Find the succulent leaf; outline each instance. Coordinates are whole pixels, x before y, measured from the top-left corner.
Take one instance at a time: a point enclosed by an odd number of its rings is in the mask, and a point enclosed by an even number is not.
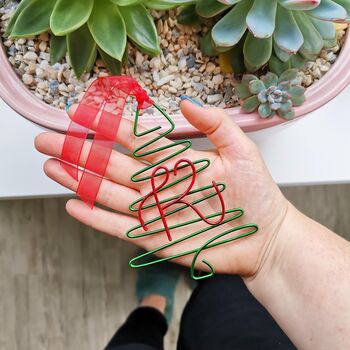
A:
[[[42,33],[48,31],[50,28],[50,17],[56,2],[44,0],[32,0],[28,5],[24,7],[22,11],[18,15],[18,17],[14,25],[10,35],[15,38],[24,37],[28,37]]]
[[[263,82],[267,89],[268,88],[272,86],[276,86],[278,83],[278,76],[275,74],[271,72],[268,72],[266,75],[261,77],[262,82]]]
[[[50,18],[50,27],[52,32],[57,36],[62,36],[67,34],[77,29],[87,22],[90,16],[94,4],[94,0],[58,0],[55,5]],[[69,11],[66,9],[69,8]],[[99,0],[97,3],[101,1]]]
[[[292,109],[292,111],[284,112],[280,110],[278,111],[278,115],[284,119],[289,120],[293,119],[295,115],[295,113]]]
[[[275,22],[277,6],[277,0],[265,0],[263,1],[255,1],[246,18],[247,25],[254,36],[258,38],[267,38],[271,37],[274,32],[275,28]]]
[[[266,64],[271,56],[272,50],[272,37],[264,39],[255,38],[249,31],[246,39],[243,50],[246,63],[246,65],[249,65],[250,70],[254,72],[260,68],[265,64]]]
[[[273,48],[276,55],[281,61],[286,62],[290,59],[293,54],[280,48],[275,41],[274,43],[274,47]]]
[[[99,53],[101,57],[105,63],[108,69],[112,75],[119,75],[121,74],[122,66],[122,62],[121,62],[110,56],[100,48],[98,48]]]
[[[267,92],[268,91],[264,90],[262,91],[257,95],[259,102],[263,104],[268,102],[267,93]]]
[[[252,94],[258,94],[266,90],[266,88],[264,84],[261,80],[251,80],[249,84],[249,90],[251,93]]]
[[[296,12],[295,17],[300,29],[303,34],[304,40],[303,46],[301,47],[300,52],[307,57],[311,55],[317,55],[321,50],[323,46],[323,39],[321,35],[317,30],[313,24],[310,19],[305,13],[301,12]]]
[[[250,113],[254,112],[258,107],[260,103],[257,97],[257,96],[253,95],[255,96],[248,97],[243,103],[242,108],[245,112]]]
[[[274,103],[270,103],[270,106],[273,111],[277,111],[281,109],[281,103],[279,102],[272,102]]]
[[[245,33],[247,29],[246,16],[251,7],[253,0],[246,0],[239,3],[227,14],[220,20],[215,25],[212,30],[212,38],[216,45],[216,46],[227,47],[231,47],[237,44]],[[233,22],[236,25],[232,25]]]
[[[196,25],[200,23],[201,23],[201,19],[199,15],[197,14],[196,10],[195,5],[191,5],[183,8],[178,17],[178,19],[177,17],[179,23],[185,25]]]
[[[305,65],[306,61],[306,59],[299,54],[297,54],[292,56],[291,55],[290,62],[289,60],[291,69],[292,68],[296,68],[299,69],[303,67]]]
[[[65,55],[67,51],[67,41],[65,36],[56,36],[52,33],[50,36],[50,59],[51,63],[55,63],[60,61]]]
[[[232,67],[234,73],[237,74],[244,73],[246,69],[245,70],[244,61],[243,48],[245,40],[245,35],[244,35],[237,45],[234,46],[228,53],[228,54],[230,58],[230,63]]]
[[[246,85],[242,83],[241,84],[237,84],[235,88],[235,92],[238,98],[245,99],[251,96],[253,96],[252,95],[247,85]]]
[[[103,0],[95,1],[93,12],[88,22],[88,26],[93,37],[99,47],[110,56],[121,62],[126,46],[126,29],[123,17],[121,15],[118,7],[109,1]]]
[[[146,9],[143,5],[132,5],[128,6],[119,7],[119,10],[123,17],[125,24],[128,37],[139,47],[141,47],[143,51],[151,55],[157,55],[161,52],[159,44],[159,40],[156,28],[153,19]]]
[[[280,4],[286,8],[290,10],[310,10],[315,8],[318,7],[321,1],[322,0],[280,0]]]
[[[289,61],[283,62],[274,54],[273,53],[269,61],[269,67],[270,71],[278,75],[282,74],[284,71],[291,68],[291,58]]]
[[[258,111],[258,112],[262,119],[263,118],[267,118],[271,116],[272,116],[273,112],[269,104],[267,103],[263,103],[259,106]]]
[[[346,11],[347,12],[347,16],[345,20],[345,21],[349,22],[350,20],[350,1],[348,0],[337,0],[337,3],[343,7]]]
[[[200,43],[201,51],[206,55],[210,57],[215,56],[217,56],[219,53],[212,39],[212,35],[211,32],[208,32],[201,38]]]
[[[151,9],[162,10],[166,10],[179,6],[185,6],[195,4],[196,0],[145,0],[141,1],[137,1],[144,3],[144,5]]]
[[[323,39],[326,40],[332,40],[336,39],[336,30],[334,25],[332,22],[328,22],[324,21],[314,18],[311,17],[310,19],[312,23],[319,32]]]
[[[142,3],[143,0],[109,0],[113,3],[119,6],[127,6],[135,4]]]
[[[286,82],[288,85],[290,81],[292,81],[297,78],[298,72],[296,69],[289,69],[282,73],[279,78],[278,81],[279,84],[283,82]]]
[[[304,95],[305,91],[305,88],[301,86],[291,86],[289,90],[290,95],[291,93],[292,98],[295,97],[299,97],[303,95]]]
[[[24,9],[26,7],[31,3],[32,3],[32,0],[22,0],[17,7],[15,12],[12,16],[6,28],[5,34],[8,35],[10,35],[17,20],[20,14]]]
[[[291,111],[291,110],[293,106],[292,102],[289,100],[284,102],[283,101],[280,105],[280,108],[279,109],[283,112],[287,112]]]
[[[299,96],[296,96],[292,97],[292,100],[293,106],[301,106],[305,101],[305,96],[303,95]]]
[[[68,52],[71,64],[77,77],[80,78],[84,72],[88,70],[91,65],[92,57],[96,57],[96,44],[86,24],[81,27],[72,33],[67,34],[67,44]]]
[[[246,85],[249,89],[249,85],[251,81],[259,80],[258,79],[255,75],[251,74],[245,74],[242,78],[242,83]]]
[[[197,0],[196,6],[196,10],[199,15],[205,18],[210,18],[215,16],[221,13],[227,9],[230,8],[230,5],[224,4],[216,0]],[[239,1],[234,1],[236,2],[240,1],[238,0]]]
[[[345,9],[334,1],[330,0],[322,0],[319,5],[315,9],[308,11],[309,15],[317,18],[323,20],[336,21],[345,20],[347,16],[347,13]]]
[[[299,28],[292,12],[286,9],[281,6],[278,6],[277,11],[276,29],[274,33],[274,38],[275,42],[279,48],[288,52],[292,53],[296,53],[300,49],[303,44],[303,35]]]

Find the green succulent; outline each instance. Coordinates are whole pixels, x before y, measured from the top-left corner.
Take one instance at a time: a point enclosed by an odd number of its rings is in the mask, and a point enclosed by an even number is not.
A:
[[[197,0],[195,5],[187,6],[180,15],[180,21],[187,24],[198,22],[202,18],[214,18],[214,24],[202,42],[202,49],[208,56],[231,50],[234,68],[240,71],[244,69],[254,72],[270,62],[270,69],[280,73],[290,67],[298,67],[303,64],[304,59],[314,59],[323,47],[331,47],[336,45],[336,31],[333,22],[341,21],[350,22],[350,0]]]
[[[236,86],[236,95],[242,99],[242,109],[249,114],[257,110],[259,114],[262,118],[267,118],[276,114],[283,118],[288,120],[293,118],[295,114],[293,108],[293,107],[302,105],[305,100],[305,88],[300,85],[300,82],[297,78],[298,71],[295,69],[290,69],[286,71],[279,77],[275,73],[270,72],[258,79],[255,75],[249,74],[244,75],[241,83]]]
[[[30,37],[47,31],[51,31],[50,46],[50,52],[52,64],[63,58],[67,51],[73,68],[78,78],[85,72],[92,69],[98,52],[112,73],[117,75],[120,71],[121,63],[126,52],[127,38],[140,50],[151,55],[158,55],[160,51],[159,40],[153,19],[147,9],[168,9],[179,5],[192,4],[194,0],[22,0],[11,19],[7,28],[7,34],[13,38]]]

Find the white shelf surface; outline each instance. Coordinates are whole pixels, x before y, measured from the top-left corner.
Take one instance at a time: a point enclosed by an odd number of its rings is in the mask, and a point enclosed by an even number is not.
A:
[[[283,125],[253,133],[248,134],[258,145],[270,171],[276,182],[281,186],[298,185],[350,183],[350,114],[346,107],[350,105],[350,85],[338,97],[308,116]],[[35,150],[33,143],[35,136],[44,130],[16,113],[0,99],[0,123],[1,127],[0,150],[0,199],[63,196],[71,194],[71,192],[57,184],[45,176],[42,169],[42,165],[46,158]],[[212,148],[206,139],[196,139],[193,147],[200,149]]]

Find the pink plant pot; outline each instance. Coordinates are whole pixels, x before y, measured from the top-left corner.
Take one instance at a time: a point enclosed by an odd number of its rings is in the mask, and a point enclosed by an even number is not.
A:
[[[4,50],[0,50],[0,97],[19,114],[28,119],[44,127],[62,132],[66,131],[70,121],[65,111],[60,110],[50,106],[34,96],[15,73],[10,64]],[[350,40],[348,34],[340,54],[337,60],[328,73],[320,80],[307,89],[306,94],[306,102],[301,106],[295,109],[296,113],[296,117],[304,116],[322,106],[338,95],[350,82],[350,68],[348,56],[350,58]],[[257,113],[247,114],[242,111],[240,107],[227,109],[226,111],[231,118],[246,132],[259,130],[281,124],[286,121],[276,116],[271,118],[265,119],[260,118]],[[176,128],[172,134],[172,138],[193,137],[198,137],[202,134],[191,125],[187,121],[181,113],[172,115]],[[165,126],[165,120],[160,117],[148,116],[142,120],[145,127],[153,127],[157,125]]]

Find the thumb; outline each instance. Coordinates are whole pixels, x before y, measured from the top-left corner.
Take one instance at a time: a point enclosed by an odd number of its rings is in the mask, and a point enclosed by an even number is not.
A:
[[[242,152],[243,149],[250,148],[255,145],[244,133],[237,124],[234,123],[224,111],[223,109],[211,107],[209,108],[202,107],[192,102],[188,99],[184,99],[180,105],[181,110],[186,119],[196,128],[207,136],[210,141],[216,146],[219,152],[224,152],[228,150],[232,152],[233,150]]]

